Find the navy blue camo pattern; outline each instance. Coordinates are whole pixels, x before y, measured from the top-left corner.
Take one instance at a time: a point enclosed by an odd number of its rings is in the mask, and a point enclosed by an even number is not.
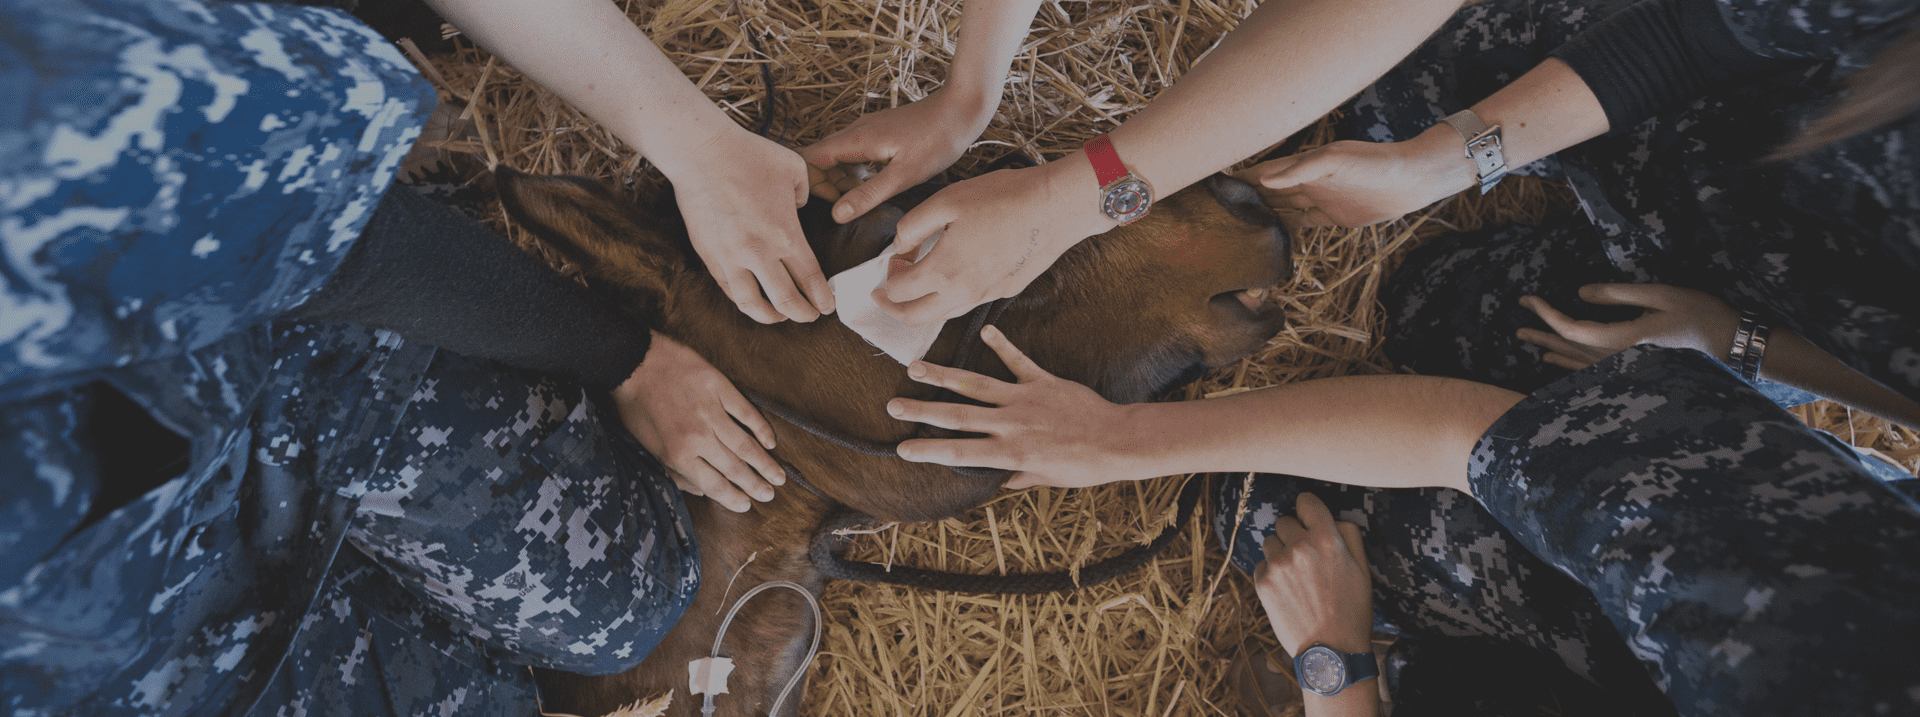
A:
[[[1920,26],[1920,3],[1720,0],[1716,7],[1742,42],[1805,62],[1747,84],[1716,89],[1690,103],[1572,147],[1519,171],[1568,182],[1580,201],[1584,219],[1551,223],[1497,251],[1536,254],[1512,265],[1515,282],[1456,290],[1455,249],[1473,249],[1467,238],[1410,259],[1386,290],[1392,328],[1385,344],[1390,360],[1421,373],[1453,375],[1478,356],[1484,379],[1527,393],[1565,372],[1538,368],[1540,351],[1506,334],[1486,337],[1505,344],[1502,353],[1463,346],[1436,353],[1441,334],[1486,321],[1546,328],[1516,303],[1523,292],[1596,280],[1666,283],[1694,288],[1763,314],[1771,325],[1792,330],[1848,364],[1909,397],[1920,398],[1920,291],[1912,290],[1920,269],[1920,116],[1911,116],[1795,159],[1770,163],[1761,159],[1824,112],[1842,93],[1842,84],[1896,38]],[[1351,102],[1339,128],[1340,137],[1382,142],[1411,138],[1452,112],[1469,107],[1544,60],[1567,39],[1630,3],[1614,0],[1594,2],[1491,0],[1466,6],[1416,53]],[[1585,305],[1567,294],[1544,296],[1577,319],[1618,320],[1632,315]],[[1552,264],[1526,244],[1549,242]],[[1545,267],[1568,272],[1552,282],[1537,277]],[[1489,372],[1488,362],[1512,362],[1511,373]],[[1466,265],[1494,262],[1479,256]]]

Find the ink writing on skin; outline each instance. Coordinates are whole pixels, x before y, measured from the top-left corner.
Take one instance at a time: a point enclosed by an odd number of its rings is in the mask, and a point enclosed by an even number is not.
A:
[[[1006,276],[1011,277],[1017,274],[1022,270],[1037,248],[1039,244],[1038,236],[1040,232],[1036,229],[1030,233],[1029,240],[1029,247],[1020,259],[1016,263],[1013,268]]]

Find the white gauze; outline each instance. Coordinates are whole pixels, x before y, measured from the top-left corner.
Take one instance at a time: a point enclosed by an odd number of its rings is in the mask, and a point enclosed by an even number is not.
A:
[[[835,304],[835,311],[842,322],[869,343],[903,365],[923,357],[938,337],[946,322],[933,322],[919,328],[903,323],[880,309],[871,296],[874,290],[885,286],[891,254],[883,249],[880,255],[864,263],[833,276],[829,281]],[[921,243],[913,260],[917,262],[929,253],[942,234],[938,232]]]

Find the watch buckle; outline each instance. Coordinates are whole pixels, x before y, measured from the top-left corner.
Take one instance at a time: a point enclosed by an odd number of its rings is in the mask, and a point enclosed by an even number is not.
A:
[[[1480,174],[1479,190],[1483,196],[1503,179],[1507,169],[1503,151],[1504,146],[1499,126],[1495,125],[1484,130],[1466,142],[1465,156],[1474,162]]]

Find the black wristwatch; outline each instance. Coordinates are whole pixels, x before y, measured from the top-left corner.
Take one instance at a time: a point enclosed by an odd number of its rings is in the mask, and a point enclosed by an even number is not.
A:
[[[1294,658],[1295,673],[1302,689],[1323,696],[1333,696],[1355,683],[1377,677],[1379,673],[1372,652],[1344,653],[1321,644],[1315,644]]]

